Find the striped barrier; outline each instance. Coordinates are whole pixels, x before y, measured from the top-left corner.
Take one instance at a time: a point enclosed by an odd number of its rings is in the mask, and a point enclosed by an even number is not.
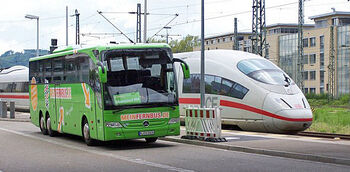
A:
[[[221,122],[220,109],[218,108],[187,108],[186,111],[185,121],[186,131],[186,136],[182,138],[191,139],[201,139],[206,141],[219,142],[226,141],[226,139],[222,138],[221,135]]]

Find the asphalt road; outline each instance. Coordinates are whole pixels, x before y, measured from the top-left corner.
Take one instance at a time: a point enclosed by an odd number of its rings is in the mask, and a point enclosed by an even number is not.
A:
[[[0,172],[23,171],[29,172],[52,171],[117,171],[211,171],[286,171],[348,171],[348,166],[321,163],[284,158],[244,153],[191,145],[162,141],[158,141],[152,144],[146,144],[144,140],[138,140],[123,142],[106,143],[96,147],[87,147],[79,137],[66,135],[54,137],[43,136],[38,128],[28,122],[18,122],[0,121]]]

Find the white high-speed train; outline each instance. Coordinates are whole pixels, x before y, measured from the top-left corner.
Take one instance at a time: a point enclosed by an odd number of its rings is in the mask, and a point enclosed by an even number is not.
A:
[[[241,51],[227,50],[210,50],[205,52],[205,103],[207,107],[212,107],[219,106],[221,109],[222,124],[236,125],[243,130],[267,132],[282,133],[292,133],[305,130],[312,124],[312,112],[307,100],[301,91],[289,76],[278,67],[269,61],[257,55]],[[177,67],[178,86],[179,90],[180,113],[183,118],[186,106],[198,106],[200,103],[200,51],[193,52],[174,54],[174,57],[182,59],[189,65],[191,78],[183,80],[181,68]]]
[[[29,109],[29,104],[28,81],[29,71],[28,67],[22,66],[13,66],[13,67],[6,69],[1,70],[0,73],[0,101],[6,101],[8,106],[9,106],[9,102],[14,101],[16,109],[30,110]]]

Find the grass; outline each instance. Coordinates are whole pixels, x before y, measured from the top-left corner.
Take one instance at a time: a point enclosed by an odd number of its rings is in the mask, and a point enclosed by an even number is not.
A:
[[[310,128],[305,131],[322,132],[327,133],[346,134],[350,134],[350,95],[344,95],[337,99],[332,100],[328,101],[328,94],[322,94],[318,95],[314,94],[307,94],[306,96],[310,105],[313,109],[313,123]]]
[[[313,123],[310,128],[305,131],[322,132],[327,133],[346,134],[350,134],[350,109],[344,108],[337,108],[326,106],[322,106],[324,107],[319,107],[315,108],[313,114],[314,118]]]

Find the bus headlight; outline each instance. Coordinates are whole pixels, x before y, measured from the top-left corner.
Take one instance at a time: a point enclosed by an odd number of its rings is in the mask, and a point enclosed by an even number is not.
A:
[[[174,124],[180,121],[180,118],[171,118],[168,123],[169,124]]]
[[[106,127],[115,128],[122,128],[123,126],[118,122],[107,122],[105,123]]]

